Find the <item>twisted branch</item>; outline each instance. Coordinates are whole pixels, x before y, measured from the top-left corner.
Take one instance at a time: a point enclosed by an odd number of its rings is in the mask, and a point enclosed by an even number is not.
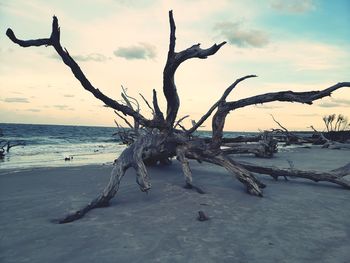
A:
[[[13,42],[23,47],[40,46],[50,46],[54,47],[54,48],[65,64],[69,67],[76,78],[86,90],[93,94],[96,98],[100,100],[106,105],[116,110],[121,112],[126,115],[132,116],[133,118],[137,119],[139,123],[145,126],[150,127],[154,127],[155,125],[152,121],[145,118],[140,113],[125,105],[123,105],[112,99],[104,94],[98,89],[93,86],[82,71],[79,66],[76,62],[70,55],[67,50],[68,49],[63,49],[60,43],[60,30],[57,17],[53,16],[52,28],[52,32],[50,38],[37,39],[33,40],[21,40],[16,37],[11,28],[7,29],[6,34]]]
[[[207,119],[218,106],[219,104],[224,102],[233,89],[242,81],[249,78],[256,77],[258,76],[254,75],[248,75],[246,76],[241,78],[236,80],[236,81],[227,88],[219,100],[215,103],[213,105],[208,111],[207,113],[203,115],[200,119],[192,128],[188,130],[188,134],[190,134],[197,130]]]
[[[297,92],[289,91],[285,91],[270,93],[254,96],[236,101],[226,103],[226,109],[229,111],[240,108],[255,104],[259,104],[276,101],[282,101],[302,103],[311,105],[314,101],[322,98],[327,96],[331,96],[332,92],[343,87],[350,87],[350,82],[340,82],[330,87],[320,91]]]
[[[298,170],[294,168],[290,169],[273,167],[264,167],[243,162],[239,162],[243,167],[251,172],[270,175],[272,177],[273,177],[276,181],[278,177],[285,176],[298,178],[302,178],[311,180],[315,182],[319,182],[323,181],[337,184],[347,189],[350,189],[350,181],[343,178],[347,175],[350,175],[350,162],[344,166],[329,172],[310,171]]]
[[[168,127],[173,127],[177,114],[180,105],[180,101],[175,84],[174,77],[175,72],[180,64],[185,61],[192,58],[197,58],[204,59],[211,55],[215,54],[226,42],[223,42],[219,44],[215,44],[211,47],[207,49],[201,49],[199,44],[194,45],[180,52],[175,52],[175,44],[176,38],[175,33],[176,29],[175,22],[173,16],[173,12],[169,10],[170,36],[170,40],[168,54],[166,64],[163,73],[163,90],[165,97],[167,101],[167,110],[166,119]]]

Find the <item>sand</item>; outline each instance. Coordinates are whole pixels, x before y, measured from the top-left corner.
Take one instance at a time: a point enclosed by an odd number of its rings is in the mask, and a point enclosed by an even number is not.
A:
[[[54,224],[50,221],[89,202],[107,183],[111,166],[87,166],[63,168],[42,168],[16,172],[0,170],[0,262],[51,262],[128,262],[310,262],[349,262],[350,254],[350,192],[332,184],[308,182],[300,179],[282,180],[276,182],[266,176],[258,176],[267,185],[264,198],[249,196],[240,183],[219,167],[191,162],[195,184],[202,187],[208,194],[203,195],[183,188],[183,179],[180,166],[176,162],[170,167],[154,167],[149,169],[153,187],[149,194],[141,193],[136,185],[134,172],[130,171],[124,178],[117,196],[112,202],[110,207],[93,210],[82,219],[73,223],[62,225]],[[242,156],[237,159],[264,164],[288,167],[287,159],[292,160],[296,168],[329,170],[345,164],[349,162],[350,150],[300,149],[289,152],[280,152],[271,160]],[[200,223],[196,218],[199,210],[203,210],[211,219]]]

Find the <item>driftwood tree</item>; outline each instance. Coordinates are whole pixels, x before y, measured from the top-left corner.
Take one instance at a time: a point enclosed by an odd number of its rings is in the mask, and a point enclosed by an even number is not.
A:
[[[181,163],[187,189],[188,188],[201,189],[193,186],[189,159],[193,159],[199,162],[208,162],[223,167],[244,185],[248,193],[257,196],[263,196],[262,188],[266,187],[252,173],[267,174],[276,179],[280,176],[291,176],[305,178],[316,181],[329,181],[350,189],[350,182],[343,178],[349,171],[349,166],[330,172],[313,172],[283,169],[267,168],[249,164],[242,164],[234,160],[227,154],[220,149],[223,142],[223,131],[226,117],[230,112],[247,106],[275,101],[283,101],[310,104],[314,101],[330,95],[334,91],[343,87],[350,87],[350,82],[342,82],[320,91],[298,92],[287,91],[268,93],[234,101],[227,101],[227,97],[240,82],[257,76],[249,75],[238,79],[224,91],[221,96],[200,119],[189,129],[177,129],[177,116],[180,105],[180,101],[175,83],[174,76],[177,69],[183,62],[193,58],[205,59],[215,54],[226,42],[214,45],[206,49],[202,49],[198,43],[182,51],[175,51],[176,38],[175,33],[176,28],[172,11],[169,13],[170,33],[170,40],[167,58],[163,73],[163,91],[167,104],[167,108],[164,114],[159,106],[157,99],[157,92],[153,89],[153,119],[147,119],[138,111],[127,105],[124,105],[102,93],[99,89],[94,87],[84,74],[76,62],[65,48],[60,45],[60,30],[57,17],[53,17],[51,37],[32,40],[21,40],[17,38],[12,30],[8,29],[6,34],[13,42],[23,47],[42,46],[52,46],[84,88],[109,107],[121,114],[132,117],[137,124],[142,128],[135,139],[121,154],[115,161],[109,182],[101,194],[80,210],[70,214],[59,220],[59,223],[71,222],[82,217],[91,209],[108,206],[110,200],[116,195],[121,180],[127,169],[134,168],[137,176],[137,182],[141,191],[146,192],[151,189],[151,185],[144,160],[162,160],[174,157]],[[195,136],[194,133],[212,114],[212,136],[210,140]]]
[[[6,153],[9,153],[11,148],[17,146],[23,146],[26,144],[23,142],[19,141],[15,142],[11,142],[7,140],[1,139],[0,140],[0,159],[4,159]],[[0,138],[4,136],[4,135],[1,129],[0,130]]]

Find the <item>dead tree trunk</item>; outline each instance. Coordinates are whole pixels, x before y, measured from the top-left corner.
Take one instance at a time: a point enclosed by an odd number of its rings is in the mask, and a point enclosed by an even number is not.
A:
[[[284,91],[259,95],[240,100],[227,102],[227,97],[241,81],[257,76],[251,75],[238,79],[225,90],[223,94],[203,116],[188,131],[184,126],[181,131],[176,128],[181,121],[176,122],[180,102],[174,77],[177,68],[184,62],[192,58],[204,59],[216,53],[226,42],[215,44],[207,49],[202,49],[199,43],[179,52],[175,51],[176,28],[172,10],[169,14],[170,32],[170,41],[167,59],[163,73],[163,91],[167,104],[165,116],[158,105],[157,94],[154,89],[153,94],[153,119],[148,119],[130,105],[121,103],[105,95],[90,82],[67,50],[62,48],[60,41],[60,30],[57,17],[53,16],[52,31],[50,38],[30,40],[19,40],[10,28],[6,33],[13,42],[23,47],[40,46],[52,46],[65,64],[69,67],[74,75],[85,89],[107,106],[124,115],[132,117],[141,128],[133,140],[115,162],[109,183],[101,194],[85,207],[62,218],[59,222],[64,223],[71,222],[82,217],[91,209],[108,205],[110,199],[114,197],[117,192],[119,184],[126,170],[132,167],[136,170],[137,180],[141,190],[146,192],[151,188],[145,164],[145,160],[159,161],[171,158],[176,156],[181,165],[185,178],[186,187],[200,189],[193,185],[190,166],[187,159],[194,159],[200,162],[204,161],[224,167],[231,174],[242,183],[250,194],[258,196],[263,196],[262,190],[265,186],[251,172],[291,176],[290,171],[272,168],[268,171],[262,167],[239,164],[227,155],[221,148],[223,141],[223,131],[227,115],[232,111],[247,106],[275,101],[283,101],[310,104],[314,101],[330,95],[333,91],[345,87],[350,87],[350,82],[342,82],[320,91],[298,92]],[[196,137],[192,134],[214,113],[212,124],[212,136],[210,140]],[[348,188],[350,183],[344,180],[332,180],[320,173],[315,173],[307,177],[309,173],[300,171],[292,176],[307,178],[313,180],[322,180],[327,178],[332,182]]]

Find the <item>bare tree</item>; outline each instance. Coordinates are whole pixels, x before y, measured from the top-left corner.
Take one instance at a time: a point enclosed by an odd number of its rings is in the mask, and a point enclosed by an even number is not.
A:
[[[175,157],[181,164],[187,188],[199,188],[193,186],[189,159],[193,159],[199,162],[209,162],[223,167],[246,187],[248,193],[258,196],[263,196],[262,188],[266,187],[252,173],[266,174],[276,178],[280,176],[292,176],[305,178],[316,181],[329,181],[349,189],[350,183],[342,177],[350,171],[347,165],[341,172],[335,171],[327,173],[270,168],[238,163],[220,149],[223,142],[223,131],[227,115],[232,111],[247,106],[275,101],[297,102],[311,105],[314,101],[330,95],[334,91],[343,87],[350,87],[350,82],[342,82],[320,91],[297,92],[289,91],[284,91],[264,94],[234,101],[227,101],[227,97],[238,84],[245,80],[257,76],[251,75],[240,78],[227,88],[221,96],[199,120],[189,129],[177,129],[178,122],[177,118],[180,102],[174,77],[177,68],[184,62],[193,58],[205,59],[215,54],[226,42],[215,44],[206,49],[202,49],[199,43],[181,51],[175,51],[176,38],[175,33],[176,29],[173,12],[169,10],[170,40],[167,58],[163,73],[163,91],[167,104],[165,115],[158,106],[157,93],[153,89],[153,117],[149,119],[145,118],[140,112],[129,105],[120,103],[104,94],[89,81],[76,62],[65,48],[62,48],[60,41],[60,30],[57,17],[53,16],[52,31],[50,38],[30,40],[19,40],[10,28],[6,33],[13,42],[23,47],[40,46],[52,46],[84,88],[109,107],[122,114],[133,118],[142,128],[135,139],[121,154],[115,161],[109,182],[101,194],[81,209],[60,219],[59,223],[71,222],[82,217],[93,208],[108,206],[110,200],[116,195],[121,180],[128,168],[134,168],[137,176],[137,182],[141,191],[146,192],[151,189],[151,185],[144,160],[149,159],[158,160]],[[195,136],[194,132],[212,115],[212,137],[208,140]]]
[[[329,132],[333,132],[346,131],[348,128],[348,118],[341,114],[337,114],[339,115],[337,117],[336,114],[331,114],[327,116],[322,117],[324,122],[328,133]],[[333,123],[335,121],[334,125],[333,127]]]

